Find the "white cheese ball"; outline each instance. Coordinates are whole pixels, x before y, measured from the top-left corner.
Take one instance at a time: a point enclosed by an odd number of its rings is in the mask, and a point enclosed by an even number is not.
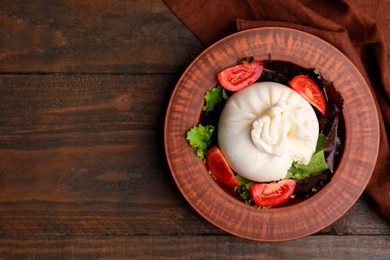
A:
[[[305,164],[309,162],[315,150],[319,132],[318,120],[312,106],[299,94],[287,86],[272,82],[261,82],[252,85],[232,95],[227,102],[220,116],[218,127],[218,137],[219,147],[229,164],[236,173],[250,180],[258,182],[266,182],[275,181],[285,178],[287,171],[291,166],[293,161]]]

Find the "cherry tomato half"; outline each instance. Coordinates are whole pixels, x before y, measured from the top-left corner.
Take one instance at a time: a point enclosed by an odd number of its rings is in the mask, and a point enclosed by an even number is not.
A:
[[[224,70],[218,74],[218,79],[221,85],[226,89],[234,92],[242,89],[254,83],[261,75],[263,68],[263,62],[260,60],[247,64],[242,64],[231,67]]]
[[[261,183],[253,184],[250,188],[250,192],[254,201],[256,205],[263,207],[270,207],[278,205],[283,203],[287,201],[291,196],[295,190],[296,182],[297,181],[289,179],[287,180],[282,180],[277,182],[267,183]]]
[[[311,104],[317,108],[323,115],[325,115],[326,109],[326,102],[323,94],[320,89],[314,81],[308,77],[303,75],[299,75],[297,76],[296,76],[289,82],[292,88],[293,89],[297,92]]]
[[[217,146],[213,146],[207,153],[206,156],[206,163],[208,166],[210,170],[215,176],[219,182],[220,182],[226,186],[231,187],[235,187],[239,186],[239,184],[232,170],[226,161],[220,150],[219,150]]]

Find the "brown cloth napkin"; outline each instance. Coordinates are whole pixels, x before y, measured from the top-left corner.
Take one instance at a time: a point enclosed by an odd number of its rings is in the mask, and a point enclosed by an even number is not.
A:
[[[390,80],[388,76],[390,71],[390,56],[386,49],[390,47],[390,0],[384,0],[320,0],[316,1],[306,0],[214,0],[210,1],[202,0],[163,0],[166,4],[191,31],[207,46],[224,37],[234,32],[251,28],[270,26],[282,26],[302,30],[317,36],[329,42],[346,55],[356,66],[371,86],[372,91],[377,99],[380,110],[381,133],[380,154],[374,172],[366,191],[372,205],[386,220],[390,222],[390,158],[388,137],[390,133]]]

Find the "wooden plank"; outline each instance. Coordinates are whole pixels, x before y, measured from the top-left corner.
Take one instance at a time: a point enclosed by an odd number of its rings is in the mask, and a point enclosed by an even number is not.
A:
[[[231,236],[22,236],[1,236],[0,241],[0,255],[7,259],[135,259],[196,259],[200,258],[215,259],[390,259],[390,236],[313,236],[298,240],[281,243],[265,243],[250,241]]]
[[[169,172],[165,159],[163,145],[163,121],[170,94],[181,72],[204,47],[159,0],[105,1],[43,1],[2,0],[0,4],[0,75],[0,116],[0,230],[0,259],[156,259],[221,258],[244,259],[307,259],[390,259],[390,226],[376,214],[363,197],[338,221],[318,234],[300,240],[282,243],[262,243],[244,240],[227,234],[210,224],[190,207],[178,190]],[[21,75],[33,73],[41,75]]]
[[[159,181],[163,184],[158,185],[155,180],[148,181],[157,191],[152,190],[146,195],[139,195],[146,190],[138,188],[134,189],[128,187],[136,186],[145,181],[146,177],[140,177],[138,182],[127,187],[121,182],[96,185],[95,176],[89,176],[94,181],[84,182],[82,189],[70,182],[65,190],[60,190],[61,194],[53,192],[48,196],[50,200],[10,200],[0,203],[0,235],[27,235],[31,234],[48,235],[104,235],[108,234],[119,235],[140,235],[144,234],[165,235],[175,235],[179,234],[194,235],[227,234],[205,220],[188,205],[177,191],[173,184],[169,182],[168,173]],[[338,235],[390,235],[390,226],[372,211],[360,211],[367,206],[363,201],[359,201],[349,212],[333,224],[320,232],[321,234]],[[59,190],[58,186],[66,186],[62,183],[59,184],[48,184],[54,189]],[[59,197],[62,193],[68,201],[64,202]],[[78,194],[81,200],[75,199]],[[95,201],[92,201],[94,195],[96,195]],[[103,192],[96,192],[97,188]],[[87,193],[92,193],[89,198]],[[107,198],[102,198],[105,193]],[[37,188],[34,184],[32,189]],[[29,189],[26,194],[30,194]]]
[[[193,35],[160,0],[111,1],[107,0],[91,1],[69,1],[61,0],[54,3],[42,0],[34,1],[12,0],[3,0],[0,4],[0,71],[9,73],[14,72],[45,72],[98,73],[175,73],[184,69],[204,47]]]
[[[0,75],[0,156],[1,160],[0,177],[0,234],[82,235],[105,234],[158,234],[226,234],[205,220],[190,207],[178,190],[169,172],[164,153],[162,127],[170,94],[179,75],[53,75]],[[390,226],[380,219],[362,198],[344,217],[321,232],[329,234],[390,234]]]
[[[161,126],[164,121],[166,107],[172,90],[176,83],[178,76],[174,75],[168,76],[125,76],[83,75],[79,76],[53,75],[2,75],[0,79],[0,104],[1,112],[0,117],[1,149],[13,149],[20,148],[24,150],[44,149],[67,146],[86,147],[93,145],[107,145],[111,143],[134,143],[145,142],[152,145],[150,138],[160,138]]]
[[[79,73],[175,73],[183,70],[204,48],[197,39],[160,0],[148,0],[116,1],[103,0],[78,2],[61,0],[53,3],[42,0],[33,1],[13,0],[2,0],[0,6],[0,69],[2,73],[48,73],[56,72]],[[367,14],[373,17],[380,16],[379,27],[386,33],[390,27],[386,25],[386,19],[389,8],[386,2],[382,0],[380,8],[365,8],[368,1],[356,1],[356,6],[368,11],[375,10],[374,14]]]
[[[190,208],[178,191],[173,181],[166,162],[163,143],[163,125],[170,94],[177,80],[177,75],[128,76],[112,75],[59,75],[0,75],[1,112],[0,117],[0,156],[2,166],[0,170],[0,234],[101,234],[180,233],[185,232],[200,233],[214,232],[218,230],[206,222]]]

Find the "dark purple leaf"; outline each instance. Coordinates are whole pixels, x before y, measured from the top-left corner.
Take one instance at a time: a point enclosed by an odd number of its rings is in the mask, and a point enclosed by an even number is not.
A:
[[[300,180],[296,181],[296,184],[295,193],[312,193],[312,189],[318,189],[330,180],[331,174],[329,171],[327,171],[319,175],[313,176]]]
[[[324,148],[325,158],[329,166],[333,169],[334,169],[335,165],[335,158],[339,155],[341,148],[341,141],[339,136],[339,132],[338,128],[339,124],[339,117],[337,114],[334,119],[331,127],[329,132],[326,136],[326,138]]]

